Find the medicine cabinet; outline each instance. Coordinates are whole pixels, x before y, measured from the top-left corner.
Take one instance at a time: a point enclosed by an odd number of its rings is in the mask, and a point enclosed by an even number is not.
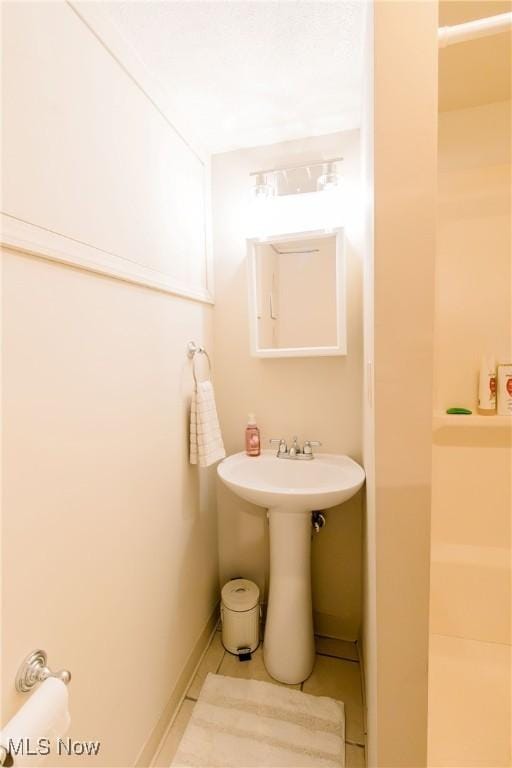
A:
[[[249,307],[251,354],[258,357],[297,357],[346,355],[346,343],[345,264],[343,242],[343,230],[339,228],[328,232],[323,231],[305,232],[275,236],[268,239],[248,239]]]

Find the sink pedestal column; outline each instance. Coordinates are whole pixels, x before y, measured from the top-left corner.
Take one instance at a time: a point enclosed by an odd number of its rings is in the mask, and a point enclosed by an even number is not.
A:
[[[283,507],[269,508],[270,546],[270,574],[269,595],[264,642],[264,658],[265,666],[270,675],[278,681],[290,684],[300,683],[310,676],[314,663],[314,644],[311,591],[311,512],[292,512]]]

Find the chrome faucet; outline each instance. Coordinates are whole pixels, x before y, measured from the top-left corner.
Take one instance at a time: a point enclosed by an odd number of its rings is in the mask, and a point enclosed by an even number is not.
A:
[[[285,438],[274,438],[269,441],[271,445],[278,445],[277,454],[277,458],[291,459],[296,460],[310,460],[314,459],[313,448],[321,445],[321,442],[307,440],[301,449],[297,436],[292,437],[292,444],[289,450]]]
[[[300,455],[302,451],[298,442],[298,438],[296,435],[293,437],[293,441],[292,445],[289,450],[289,458],[295,458],[299,455]]]

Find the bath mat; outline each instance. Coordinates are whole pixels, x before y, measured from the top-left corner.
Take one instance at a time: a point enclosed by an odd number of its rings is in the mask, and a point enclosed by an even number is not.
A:
[[[294,689],[259,681],[208,674],[172,764],[174,768],[189,766],[197,768],[343,768],[345,764],[345,719],[343,703],[330,698],[313,696]]]

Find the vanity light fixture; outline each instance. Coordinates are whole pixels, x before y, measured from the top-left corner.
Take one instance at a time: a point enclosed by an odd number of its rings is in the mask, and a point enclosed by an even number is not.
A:
[[[269,237],[284,233],[303,231],[330,231],[343,225],[346,208],[344,197],[346,193],[338,170],[342,157],[329,157],[291,166],[262,169],[250,173],[251,180],[249,200],[246,210],[247,219],[245,228],[248,237],[263,241]],[[298,184],[295,172],[302,170],[302,175]],[[300,187],[298,195],[296,186]]]
[[[316,191],[328,190],[340,185],[340,176],[337,170],[337,165],[344,159],[340,157],[335,157],[310,162],[255,171],[248,174],[254,179],[253,194],[255,199],[267,199],[277,196],[283,196],[290,194],[290,190],[283,192],[277,190],[282,185],[292,187],[293,193],[314,191],[316,178]],[[302,181],[299,187],[295,187],[293,178],[290,174],[301,169],[306,171],[307,175],[306,188],[302,189]]]

